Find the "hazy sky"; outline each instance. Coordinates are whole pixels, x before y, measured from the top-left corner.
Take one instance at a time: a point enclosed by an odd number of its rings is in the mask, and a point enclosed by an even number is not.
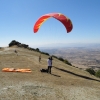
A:
[[[31,47],[37,47],[41,45],[56,43],[100,43],[100,0],[0,0],[0,46],[8,46],[8,42],[9,44],[12,40],[16,40],[22,43],[28,44]],[[53,12],[58,12],[63,14],[70,18],[73,24],[73,29],[70,33],[66,33],[66,30],[64,26],[60,22],[53,18],[48,19],[45,23],[43,23],[39,30],[35,35],[33,32],[33,27],[38,18],[43,15],[48,13],[52,13]]]

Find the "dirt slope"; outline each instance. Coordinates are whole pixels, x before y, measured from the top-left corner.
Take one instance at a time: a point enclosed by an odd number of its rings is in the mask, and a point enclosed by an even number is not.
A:
[[[45,68],[47,68],[47,60],[48,56],[46,55],[41,54],[42,59],[40,63],[38,62],[38,58],[40,54],[37,52],[28,50],[28,49],[13,47],[14,48],[9,48],[5,47],[7,48],[0,49],[0,93],[0,100],[100,100],[100,79],[95,77],[91,75],[85,71],[79,69],[68,65],[54,58],[53,63],[52,74],[42,73],[41,74],[40,69]],[[2,72],[2,68],[6,68],[4,67],[15,68],[29,68],[33,71],[31,73],[27,73],[11,72]],[[18,57],[14,52],[15,48],[18,52]]]

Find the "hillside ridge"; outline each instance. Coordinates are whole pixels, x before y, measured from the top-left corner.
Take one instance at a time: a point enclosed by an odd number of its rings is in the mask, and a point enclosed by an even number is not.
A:
[[[73,100],[74,97],[74,100],[99,100],[100,96],[100,79],[92,75],[91,75],[87,72],[74,67],[66,64],[59,60],[55,58],[53,58],[53,63],[52,74],[45,73],[41,73],[40,70],[40,69],[44,68],[45,70],[47,67],[47,60],[49,56],[50,55],[41,54],[41,56],[42,58],[40,63],[39,64],[38,58],[40,54],[40,52],[28,50],[29,49],[18,47],[6,47],[1,49],[0,50],[0,71],[1,69],[0,76],[1,85],[0,88],[0,98],[9,97],[10,99],[11,100],[15,99],[16,100],[19,98],[21,98],[19,100],[23,100],[24,99],[29,100],[27,99],[33,100],[37,100],[41,99],[46,100],[44,99],[49,100],[49,98],[61,100],[67,100],[65,99]],[[30,73],[26,73],[2,72],[2,68],[6,68],[4,67],[19,68],[29,68],[33,71]],[[18,52],[18,57],[14,51],[15,50],[19,51]],[[10,95],[12,94],[14,95],[10,98]],[[12,93],[7,92],[8,90]],[[16,91],[20,91],[19,93]],[[7,79],[7,83],[6,81]]]

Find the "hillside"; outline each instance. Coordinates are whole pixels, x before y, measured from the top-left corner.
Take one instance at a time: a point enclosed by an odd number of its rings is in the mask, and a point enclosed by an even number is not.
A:
[[[38,58],[40,54],[39,52],[29,50],[26,48],[17,47],[12,46],[14,47],[9,47],[1,48],[0,51],[0,95],[0,100],[100,100],[100,78],[96,78],[96,77],[91,75],[87,72],[74,67],[68,65],[62,62],[55,58],[53,58],[53,61],[52,74],[45,73],[41,73],[40,70],[40,69],[44,68],[45,70],[47,67],[47,60],[49,56],[42,54],[41,55],[42,58],[40,63],[39,64]],[[2,72],[2,69],[6,67],[13,68],[29,68],[33,71],[30,73],[10,72]],[[17,50],[18,52],[18,57],[15,53],[14,50]]]

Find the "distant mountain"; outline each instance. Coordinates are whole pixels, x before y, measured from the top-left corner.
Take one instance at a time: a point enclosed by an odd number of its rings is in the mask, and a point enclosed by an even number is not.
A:
[[[93,47],[91,48],[95,47],[98,48],[96,47],[100,48],[100,43],[59,43],[55,44],[51,44],[45,45],[38,47],[42,50],[43,49],[53,49],[57,48],[55,49],[59,48],[72,47],[87,47],[88,48]]]

